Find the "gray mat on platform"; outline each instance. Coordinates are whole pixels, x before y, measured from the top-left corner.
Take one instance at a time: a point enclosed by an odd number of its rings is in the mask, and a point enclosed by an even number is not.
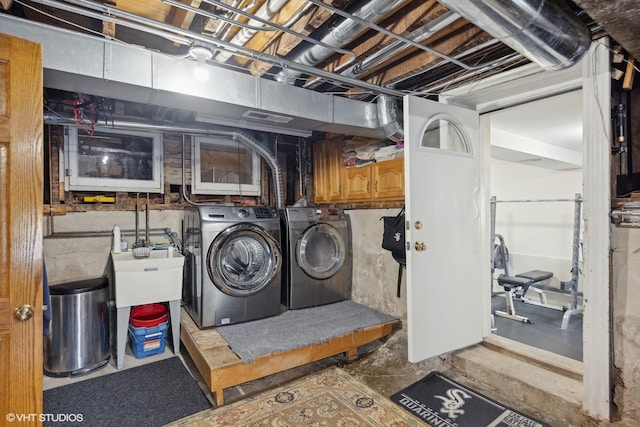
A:
[[[109,426],[160,426],[206,409],[210,409],[211,405],[194,379],[177,356],[167,359],[132,368],[44,391],[43,405],[45,414],[54,414],[50,422],[45,421],[44,426],[90,426],[94,427]]]
[[[352,301],[344,301],[321,306],[287,311],[277,316],[243,323],[218,327],[217,330],[227,342],[231,348],[241,357],[243,363],[250,363],[260,356],[276,353],[321,343],[356,330],[392,321],[397,318],[382,313]]]

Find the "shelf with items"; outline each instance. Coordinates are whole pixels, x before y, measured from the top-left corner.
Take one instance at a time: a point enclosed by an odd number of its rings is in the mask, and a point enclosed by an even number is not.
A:
[[[346,167],[343,153],[345,153],[345,141],[343,136],[319,142],[313,145],[314,163],[314,174],[315,204],[375,202],[381,200],[404,200],[404,157],[399,157],[376,161],[372,159],[367,163]]]

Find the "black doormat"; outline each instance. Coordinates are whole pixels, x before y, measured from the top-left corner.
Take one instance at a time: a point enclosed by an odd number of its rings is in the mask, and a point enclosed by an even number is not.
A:
[[[210,408],[211,405],[194,379],[177,356],[110,374],[44,391],[43,401],[44,413],[51,417],[50,423],[45,420],[44,426],[72,426],[85,425],[94,427],[111,426],[160,426]]]
[[[395,394],[391,396],[391,400],[427,423],[433,426],[460,427],[500,427],[504,426],[519,427],[549,427],[548,425],[522,414],[464,386],[450,379],[438,372],[432,372],[428,376]]]

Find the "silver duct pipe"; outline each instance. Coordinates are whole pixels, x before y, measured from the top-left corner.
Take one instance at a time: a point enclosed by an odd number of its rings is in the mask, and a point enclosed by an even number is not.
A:
[[[255,13],[256,17],[268,20],[274,16],[287,2],[289,0],[267,0]],[[230,43],[237,46],[244,46],[246,42],[258,31],[246,28],[242,28],[233,38]],[[223,63],[231,59],[232,53],[228,51],[220,51],[214,58],[215,60]],[[256,20],[253,19],[249,20],[249,25],[256,26],[256,27],[262,24]]]
[[[321,42],[326,45],[338,47],[342,46],[359,35],[367,29],[367,26],[352,19],[348,19],[342,18],[341,22],[336,22],[326,33],[318,37]],[[366,21],[375,21],[386,14],[404,0],[372,0],[351,14],[354,16]],[[294,56],[288,59],[296,63],[307,65],[315,65],[331,56],[334,51],[320,45],[313,45]],[[302,74],[296,70],[284,69],[275,76],[276,80],[284,83],[293,84],[295,79]]]
[[[398,119],[398,117],[395,98],[384,95],[380,95],[377,100],[377,110],[379,123],[388,138],[395,142],[402,141],[404,140],[404,135],[403,128]]]
[[[342,82],[346,84],[367,89],[373,92],[386,94],[394,96],[404,96],[402,92],[366,82],[345,77],[327,71],[303,64],[300,64],[290,60],[240,46],[235,46],[228,42],[211,38],[192,31],[177,28],[167,24],[140,17],[122,10],[89,0],[65,0],[70,3],[79,5],[75,6],[55,0],[31,0],[36,3],[76,13],[82,16],[93,17],[127,27],[139,29],[153,34],[153,31],[158,31],[158,35],[179,44],[190,45],[197,41],[217,49],[225,49],[252,60],[263,61],[278,66],[285,66],[312,75],[316,75],[331,80]],[[87,7],[97,11],[103,14],[97,14],[86,9]],[[148,24],[151,28],[143,26]]]
[[[375,53],[344,71],[339,74],[354,78],[365,72],[370,68],[376,65],[384,62],[399,52],[408,49],[410,46],[400,40],[398,40]],[[420,43],[453,23],[461,16],[452,12],[447,12],[422,26],[412,32],[407,37],[415,42]]]
[[[245,43],[259,31],[275,31],[276,29],[302,39],[311,43],[323,44],[321,42],[294,31],[283,25],[274,24],[267,19],[271,17],[268,12],[265,18],[251,14],[242,10],[215,0],[202,0],[207,3],[225,9],[238,15],[243,16],[249,19],[248,24],[237,21],[191,6],[183,4],[176,0],[162,0],[163,2],[175,7],[212,19],[224,20],[229,22],[231,26],[239,26],[243,29],[229,42],[235,45],[240,46]],[[352,51],[339,48],[334,48],[333,46],[323,45],[337,53],[352,56],[351,63],[355,60],[356,54]],[[220,62],[225,62],[232,57],[232,53],[225,51],[220,51],[212,58]],[[262,11],[262,7],[258,12]]]
[[[539,65],[546,70],[559,70],[575,64],[587,51],[591,42],[590,30],[559,1],[529,0],[437,0],[442,4],[461,15],[471,22]]]
[[[199,126],[159,125],[142,122],[116,120],[107,124],[98,122],[94,123],[96,128],[111,129],[123,129],[147,131],[161,132],[182,134],[229,137],[235,141],[240,142],[248,146],[259,154],[268,164],[272,172],[276,197],[276,207],[280,209],[284,207],[284,201],[282,185],[282,174],[277,160],[274,155],[267,150],[260,146],[259,142],[247,134],[238,130],[234,131],[218,129],[212,129],[211,127]],[[73,117],[68,117],[48,112],[44,112],[44,123],[58,125],[75,125],[75,121]]]

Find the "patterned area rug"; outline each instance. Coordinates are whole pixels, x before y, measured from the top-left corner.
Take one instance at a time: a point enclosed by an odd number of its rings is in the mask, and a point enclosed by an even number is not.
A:
[[[257,426],[369,426],[373,427],[386,426],[400,427],[409,426],[419,426],[424,424],[386,398],[354,379],[341,369],[333,367],[283,386],[219,408],[204,411],[169,424],[169,426]]]

